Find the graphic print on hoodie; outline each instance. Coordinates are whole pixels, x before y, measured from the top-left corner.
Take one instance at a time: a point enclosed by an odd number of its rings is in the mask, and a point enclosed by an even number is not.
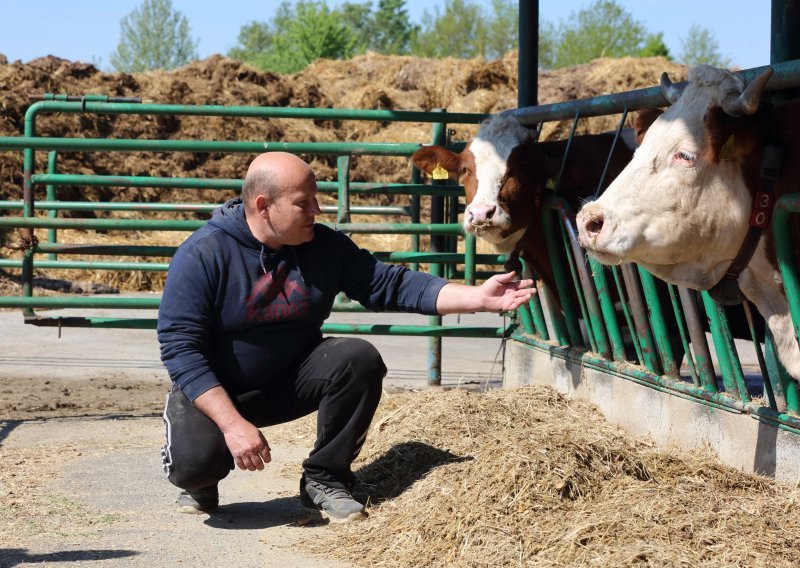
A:
[[[268,271],[255,282],[246,300],[248,322],[279,322],[308,317],[311,293],[298,272],[289,273],[286,261],[281,261],[274,270]]]

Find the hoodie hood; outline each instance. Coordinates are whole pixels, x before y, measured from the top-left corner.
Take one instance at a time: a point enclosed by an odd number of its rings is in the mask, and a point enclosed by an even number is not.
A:
[[[213,211],[212,218],[209,222],[210,225],[223,231],[231,236],[244,246],[252,249],[261,250],[264,246],[253,235],[247,223],[245,215],[245,208],[241,198],[237,197],[228,201]]]

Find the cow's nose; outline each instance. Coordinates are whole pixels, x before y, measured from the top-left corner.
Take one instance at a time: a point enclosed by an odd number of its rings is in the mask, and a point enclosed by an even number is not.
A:
[[[469,208],[468,217],[469,222],[474,225],[480,225],[485,224],[492,219],[496,211],[496,206],[484,205],[486,206],[475,206]]]
[[[594,241],[603,229],[604,221],[604,215],[602,211],[594,210],[585,208],[579,212],[576,219],[579,229],[579,233],[587,239],[593,241]]]

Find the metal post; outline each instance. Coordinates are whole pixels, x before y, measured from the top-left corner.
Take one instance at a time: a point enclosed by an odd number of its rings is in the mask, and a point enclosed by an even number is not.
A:
[[[519,37],[518,54],[518,108],[538,105],[538,52],[539,30],[539,0],[519,0],[519,28],[518,33]]]

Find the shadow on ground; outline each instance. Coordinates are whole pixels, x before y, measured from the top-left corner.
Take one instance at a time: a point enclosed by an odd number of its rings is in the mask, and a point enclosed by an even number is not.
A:
[[[36,554],[30,554],[26,549],[16,548],[0,549],[0,565],[4,568],[10,568],[19,564],[27,563],[31,564],[48,563],[54,563],[103,560],[124,558],[139,554],[138,552],[130,550],[75,550]]]
[[[357,484],[353,492],[354,496],[363,502],[368,499],[372,504],[377,504],[400,495],[418,480],[422,478],[435,468],[450,463],[456,463],[475,459],[471,456],[460,456],[422,442],[413,441],[395,445],[384,454],[371,463],[361,468],[356,472]]]

